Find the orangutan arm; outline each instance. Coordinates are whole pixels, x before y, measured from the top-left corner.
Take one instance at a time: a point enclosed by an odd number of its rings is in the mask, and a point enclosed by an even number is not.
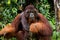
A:
[[[38,13],[39,18],[40,16],[40,21],[41,21],[47,25],[51,30],[52,31],[51,25],[49,23],[47,19],[48,18],[46,18],[42,15],[44,14]]]
[[[20,14],[18,14],[15,18],[12,23],[8,24],[1,30],[0,31],[0,35],[3,35],[9,33],[14,33],[15,32],[17,28],[19,23],[20,23]]]
[[[0,35],[3,35],[8,33],[15,32],[14,30],[15,30],[12,26],[11,24],[8,24],[0,31]]]
[[[15,29],[16,32],[18,29],[18,27],[21,21],[20,18],[21,18],[20,15],[22,14],[18,14],[12,22],[11,24]]]
[[[38,17],[39,16],[41,21],[49,25],[50,26],[49,22],[48,22],[47,18],[46,18],[42,15],[44,14],[38,13]]]
[[[47,18],[46,18],[40,13],[38,14],[40,18],[40,22],[41,20],[46,27],[47,25],[46,29],[48,27],[51,32],[52,35],[52,31],[53,31],[51,26],[48,21]]]

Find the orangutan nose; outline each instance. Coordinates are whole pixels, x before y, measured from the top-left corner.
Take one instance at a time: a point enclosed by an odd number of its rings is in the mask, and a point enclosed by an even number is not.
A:
[[[34,13],[30,13],[29,17],[32,19],[34,19]]]
[[[34,13],[30,13],[29,17],[30,17],[31,20],[34,20]]]

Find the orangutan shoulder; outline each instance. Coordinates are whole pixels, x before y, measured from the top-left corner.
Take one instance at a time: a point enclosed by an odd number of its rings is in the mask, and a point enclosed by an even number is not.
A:
[[[20,16],[20,14],[19,14],[14,18],[19,18]]]

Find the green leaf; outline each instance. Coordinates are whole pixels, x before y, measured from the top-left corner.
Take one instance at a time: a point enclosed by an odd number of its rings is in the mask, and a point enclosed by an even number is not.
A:
[[[6,4],[9,5],[11,4],[11,0],[6,0]]]
[[[53,34],[52,38],[55,39],[56,39],[56,33],[58,32],[54,31]]]
[[[49,22],[51,25],[54,31],[56,29],[55,25],[50,21]]]
[[[17,3],[18,0],[11,0],[12,2]]]
[[[15,13],[17,12],[17,9],[16,8],[12,8],[12,12]]]

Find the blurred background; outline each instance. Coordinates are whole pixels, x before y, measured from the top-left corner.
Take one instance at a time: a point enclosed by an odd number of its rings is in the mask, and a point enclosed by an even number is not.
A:
[[[4,28],[5,25],[12,22],[14,18],[15,18],[17,14],[21,13],[24,9],[29,3],[30,2],[37,8],[40,13],[41,13],[47,18],[51,25],[53,29],[53,33],[52,40],[60,40],[60,32],[57,32],[56,29],[56,22],[55,18],[56,20],[55,16],[54,5],[54,0],[33,0],[27,1],[29,0],[0,0],[0,29]],[[1,40],[4,40],[4,37],[0,37]],[[11,38],[11,40],[16,40],[16,38]]]

